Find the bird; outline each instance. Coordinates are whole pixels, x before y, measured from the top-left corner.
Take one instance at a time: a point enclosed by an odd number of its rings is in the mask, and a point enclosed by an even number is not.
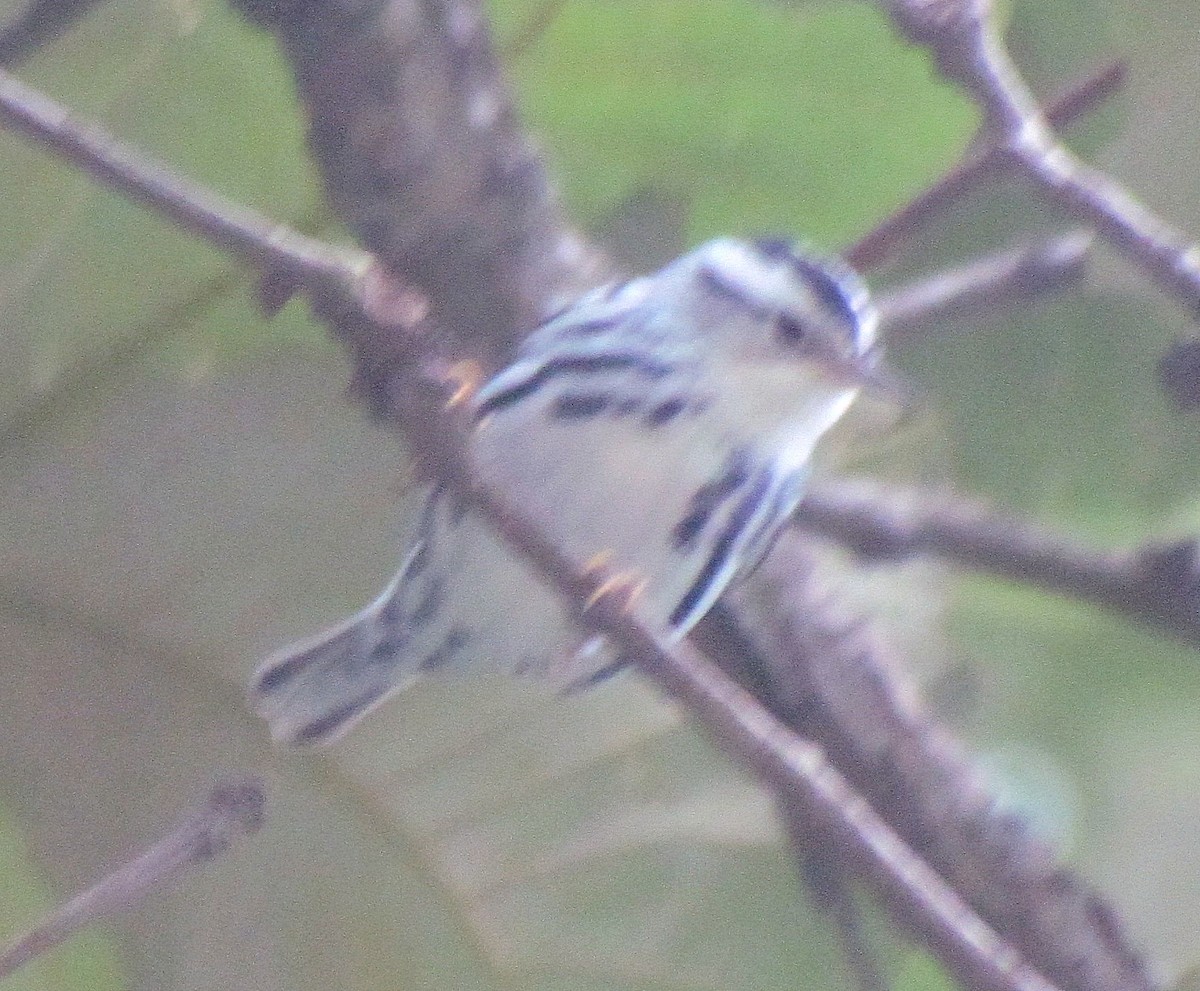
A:
[[[844,262],[786,238],[719,238],[701,245],[651,274],[598,288],[550,315],[524,340],[514,361],[475,391],[469,401],[470,448],[481,482],[505,493],[580,570],[601,564],[639,589],[629,607],[670,645],[686,635],[729,585],[752,572],[802,498],[814,449],[879,370],[878,314],[863,280]],[[396,574],[374,601],[342,623],[269,656],[254,676],[248,698],[279,743],[323,746],[340,738],[371,711],[418,678],[433,671],[481,668],[543,674],[569,687],[586,686],[621,668],[621,658],[577,623],[577,615],[481,520],[442,486],[433,486],[417,521],[415,537]]]

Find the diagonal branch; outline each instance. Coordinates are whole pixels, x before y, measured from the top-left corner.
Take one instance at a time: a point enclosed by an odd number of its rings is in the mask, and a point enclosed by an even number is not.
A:
[[[849,247],[845,253],[847,260],[862,270],[878,266],[895,254],[913,232],[940,210],[945,208],[993,175],[1004,170],[1009,163],[1001,148],[993,143],[985,143],[935,182]],[[1124,85],[1128,68],[1123,61],[1114,60],[1066,90],[1046,107],[1046,118],[1053,127],[1062,128],[1074,122],[1105,102]]]
[[[298,284],[313,286],[356,279],[370,265],[370,255],[351,249],[337,249],[305,236],[183,178],[115,140],[108,132],[76,118],[69,110],[0,69],[0,124],[46,147],[67,162],[216,247],[248,261],[266,277],[283,277]]]
[[[1200,308],[1200,251],[1191,239],[1152,212],[1111,177],[1079,160],[1058,138],[1004,47],[988,0],[883,0],[895,23],[910,40],[931,50],[943,75],[963,88],[983,110],[985,134],[1014,169],[1031,180],[1039,191],[1074,217],[1095,226],[1097,230],[1192,312]]]
[[[265,800],[262,783],[253,779],[236,779],[216,784],[201,805],[189,814],[182,824],[130,861],[117,868],[61,905],[42,923],[0,954],[0,978],[10,975],[27,963],[61,943],[87,925],[99,919],[129,910],[139,904],[151,889],[172,881],[189,868],[201,865],[222,855],[239,836],[254,834],[262,825]]]

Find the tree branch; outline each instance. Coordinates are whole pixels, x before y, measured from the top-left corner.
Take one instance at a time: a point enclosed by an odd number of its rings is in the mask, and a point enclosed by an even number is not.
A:
[[[895,23],[910,40],[931,50],[943,75],[963,88],[983,110],[985,134],[1001,154],[1042,193],[1073,216],[1092,225],[1190,311],[1200,311],[1200,251],[1191,240],[1141,204],[1122,185],[1078,159],[1058,139],[1001,42],[989,0],[883,0]]]
[[[0,125],[27,136],[83,172],[89,174],[135,202],[148,207],[219,250],[239,256],[269,277],[287,279],[298,285],[314,286],[358,280],[373,261],[364,251],[334,248],[290,229],[183,178],[115,140],[109,133],[75,117],[69,110],[0,69]]]
[[[863,270],[879,266],[905,245],[914,232],[940,210],[944,209],[1009,164],[1001,148],[993,143],[984,143],[956,166],[861,238],[844,253],[850,263]],[[1127,64],[1118,60],[1102,66],[1097,72],[1068,89],[1047,106],[1046,119],[1056,128],[1066,127],[1100,106],[1124,85],[1127,74]]]
[[[1096,552],[1022,519],[1005,515],[947,496],[879,490],[872,486],[828,484],[810,491],[796,515],[796,522],[810,530],[837,541],[868,560],[896,560],[927,553],[966,567],[1091,603],[1200,647],[1200,547],[1195,539],[1146,546],[1129,552]]]
[[[1058,292],[1079,281],[1085,273],[1092,240],[1088,232],[1078,231],[1032,245],[1022,245],[991,254],[953,269],[944,270],[918,282],[881,295],[878,299],[883,336],[891,344],[925,331],[932,323],[979,313],[992,313],[1012,305],[1026,302],[1040,295]]]
[[[101,918],[126,911],[138,905],[151,889],[173,882],[187,869],[204,864],[223,854],[238,837],[257,832],[263,821],[265,798],[261,783],[253,779],[235,779],[215,785],[202,804],[190,814],[180,826],[136,857],[62,904],[44,921],[0,955],[0,978],[8,976],[25,964],[56,946],[87,925]]]

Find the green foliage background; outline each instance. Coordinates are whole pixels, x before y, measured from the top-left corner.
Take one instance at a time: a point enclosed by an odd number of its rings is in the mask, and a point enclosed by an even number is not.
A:
[[[347,364],[297,306],[267,324],[252,310],[249,281],[220,257],[10,137],[0,135],[0,641],[5,644],[0,743],[0,939],[32,923],[40,909],[155,837],[219,770],[260,770],[272,783],[271,826],[256,841],[115,925],[31,967],[14,987],[620,989],[828,986],[845,982],[832,938],[802,904],[766,800],[673,712],[629,679],[563,703],[509,682],[476,678],[419,686],[330,755],[274,755],[240,698],[256,656],[360,606],[395,565],[412,502],[401,450],[341,398]],[[637,265],[719,232],[802,232],[824,247],[844,245],[950,165],[972,137],[973,110],[933,78],[927,59],[899,44],[874,6],[841,2],[567,2],[545,30],[516,48],[543,3],[497,0],[490,6],[529,123],[546,147],[572,215]],[[905,586],[910,640],[940,645],[917,659],[929,695],[970,741],[1006,801],[1017,802],[1117,904],[1153,957],[1173,969],[1193,964],[1200,857],[1191,834],[1200,792],[1195,655],[1095,612],[985,580],[922,573]],[[896,349],[895,360],[928,395],[921,422],[865,442],[847,462],[855,471],[952,485],[1095,540],[1117,544],[1198,529],[1196,422],[1171,410],[1152,386],[1153,363],[1187,318],[1108,255],[1082,294],[965,326],[941,327]],[[274,45],[212,0],[112,0],[21,75],[192,177],[290,222],[337,237],[303,150],[302,123]],[[1132,60],[1129,92],[1080,132],[1080,145],[1186,230],[1200,231],[1195,182],[1200,13],[1185,3],[1014,3],[1009,28],[1018,57],[1045,93],[1114,52]],[[1062,222],[1012,183],[997,183],[927,235],[877,282],[893,282]],[[888,958],[906,989],[937,985],[937,973],[921,955],[893,946]]]

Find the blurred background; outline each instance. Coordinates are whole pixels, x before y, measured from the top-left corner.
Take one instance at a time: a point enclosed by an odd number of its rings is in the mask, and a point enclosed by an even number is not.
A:
[[[242,703],[245,680],[262,654],[359,608],[399,562],[416,493],[402,449],[345,395],[350,364],[297,303],[269,322],[255,310],[252,281],[226,259],[4,133],[0,136],[0,942],[27,929],[49,905],[154,839],[222,771],[262,772],[272,789],[268,828],[229,857],[25,969],[10,988],[419,988],[626,989],[830,987],[846,983],[834,937],[804,902],[767,798],[655,693],[626,676],[566,702],[499,677],[422,683],[328,754],[278,754]],[[870,4],[843,2],[495,0],[489,7],[526,122],[544,147],[571,216],[632,270],[648,267],[713,234],[797,233],[830,250],[847,245],[949,167],[970,143],[977,117]],[[1200,673],[1195,652],[1078,604],[929,565],[867,575],[886,598],[875,606],[904,643],[926,645],[909,659],[925,696],[977,757],[1002,801],[1022,810],[1115,904],[1166,979],[1194,966],[1200,894]],[[1070,295],[907,336],[891,357],[922,394],[918,412],[902,420],[868,409],[826,450],[824,471],[960,490],[1106,547],[1200,532],[1200,434],[1155,387],[1154,364],[1190,319],[1117,258],[1101,249],[1086,286]],[[213,0],[110,0],[23,68],[20,76],[192,178],[310,232],[345,241],[319,195],[289,77],[272,41]],[[1177,0],[1015,0],[1004,10],[1014,54],[1041,95],[1053,94],[1116,55],[1131,62],[1127,89],[1070,135],[1072,143],[1179,227],[1200,235],[1197,195],[1200,7]],[[891,286],[1026,237],[1071,227],[1016,183],[996,180],[951,212],[871,282]],[[904,989],[946,982],[923,953],[893,942],[886,951]]]

